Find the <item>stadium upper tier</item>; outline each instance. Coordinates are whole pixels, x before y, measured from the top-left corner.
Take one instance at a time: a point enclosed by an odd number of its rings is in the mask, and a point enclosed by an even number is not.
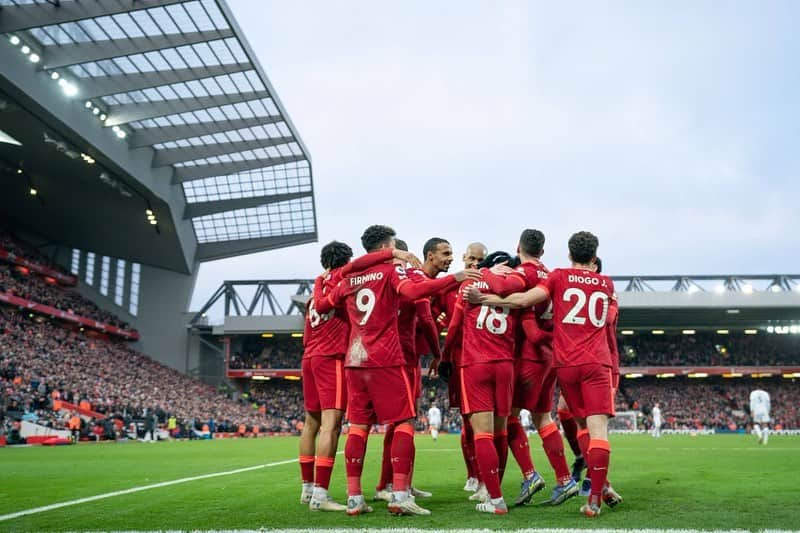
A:
[[[310,154],[224,0],[73,1],[0,0],[0,161],[1,209],[17,223],[64,245],[184,273],[194,272],[197,262],[314,241],[317,235]]]

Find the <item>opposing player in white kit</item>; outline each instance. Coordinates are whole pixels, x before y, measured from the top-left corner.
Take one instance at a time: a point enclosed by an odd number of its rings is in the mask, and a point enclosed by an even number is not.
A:
[[[750,393],[750,409],[751,415],[754,425],[753,430],[757,437],[760,444],[767,445],[770,429],[769,430],[770,416],[770,397],[768,393],[761,389],[756,389]]]
[[[526,409],[521,409],[519,415],[520,422],[524,430],[526,435],[530,436],[532,433],[532,419],[531,412]]]
[[[656,403],[652,410],[653,428],[653,437],[657,438],[661,438],[661,427],[663,422],[661,413],[660,404]]]
[[[441,415],[441,411],[434,402],[429,409],[427,414],[428,418],[428,423],[430,432],[432,437],[434,441],[437,441],[438,435],[441,425],[442,420]]]

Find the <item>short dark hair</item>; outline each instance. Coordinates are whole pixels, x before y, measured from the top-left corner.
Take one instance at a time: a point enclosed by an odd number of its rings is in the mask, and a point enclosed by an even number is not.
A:
[[[545,241],[545,235],[540,230],[534,229],[525,229],[522,233],[519,240],[519,246],[521,251],[528,256],[539,257],[542,255]]]
[[[429,238],[425,243],[423,247],[423,260],[427,258],[427,254],[430,252],[434,252],[438,246],[440,244],[444,243],[450,245],[449,241],[438,237]]]
[[[334,240],[324,246],[321,251],[320,260],[323,268],[328,269],[338,268],[348,263],[353,255],[353,250],[345,243]]]
[[[367,228],[362,235],[361,238],[362,245],[367,252],[370,252],[378,249],[381,245],[386,243],[397,234],[392,228],[384,225],[372,225]]]
[[[571,258],[575,262],[581,264],[589,264],[596,255],[599,242],[598,237],[589,232],[583,230],[572,235],[568,242],[568,246]]]
[[[482,261],[477,264],[478,268],[490,268],[496,265],[503,263],[512,268],[519,266],[520,262],[518,257],[512,256],[507,252],[503,251],[496,251],[487,255]]]
[[[402,251],[406,251],[406,253],[409,249],[407,244],[404,240],[396,238],[395,241],[395,248]]]
[[[602,261],[600,257],[596,257],[595,263],[596,269],[596,273],[602,273]]]

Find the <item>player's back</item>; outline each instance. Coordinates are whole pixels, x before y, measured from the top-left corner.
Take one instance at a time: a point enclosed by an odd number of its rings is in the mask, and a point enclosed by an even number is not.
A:
[[[606,328],[609,306],[615,295],[613,283],[609,277],[585,269],[565,268],[552,271],[544,284],[549,291],[553,305],[554,335],[553,345],[555,367],[572,366],[590,363],[596,363],[611,367],[613,363],[609,346]]]
[[[340,288],[346,295],[346,305],[350,323],[350,342],[346,360],[346,366],[357,367],[378,367],[397,366],[405,364],[400,344],[397,318],[400,299],[397,290],[400,283],[407,280],[404,267],[388,263],[383,263],[359,272],[352,273],[343,279]]]
[[[538,361],[545,361],[552,359],[552,341],[544,341],[534,344],[526,341],[524,334],[520,331],[517,348],[517,356],[523,359]],[[541,262],[524,262],[515,269],[518,275],[522,277],[525,283],[524,290],[529,290],[546,280],[550,272]],[[523,314],[531,313],[536,321],[538,328],[547,332],[553,332],[553,322],[552,303],[548,300],[520,311],[520,321]]]
[[[768,411],[770,407],[770,399],[769,394],[765,391],[761,389],[757,389],[752,391],[750,395],[750,405],[751,411]]]
[[[317,312],[314,305],[315,297],[309,299],[308,310],[305,317],[304,342],[303,358],[318,356],[343,355],[347,350],[350,327],[346,311],[342,309],[335,309],[323,314]],[[317,277],[315,281],[315,296],[326,297],[331,293],[341,279],[340,269],[335,269]]]
[[[462,341],[461,366],[507,360],[513,360],[518,314],[506,306],[476,305],[466,303],[464,308]],[[469,288],[474,286],[483,293],[491,293],[490,287],[484,280],[463,282],[460,289],[460,294],[464,294]]]
[[[398,329],[401,346],[405,359],[405,364],[411,366],[416,365],[419,361],[418,354],[425,353],[419,347],[419,341],[417,311],[416,302],[402,297],[399,304],[398,319]],[[405,272],[408,279],[414,282],[422,282],[429,278],[420,269],[406,269]]]

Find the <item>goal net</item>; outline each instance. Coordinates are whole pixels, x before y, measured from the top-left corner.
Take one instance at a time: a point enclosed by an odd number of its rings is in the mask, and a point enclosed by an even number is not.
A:
[[[609,419],[608,429],[611,431],[638,431],[638,417],[639,413],[636,411],[618,411],[614,418]]]

